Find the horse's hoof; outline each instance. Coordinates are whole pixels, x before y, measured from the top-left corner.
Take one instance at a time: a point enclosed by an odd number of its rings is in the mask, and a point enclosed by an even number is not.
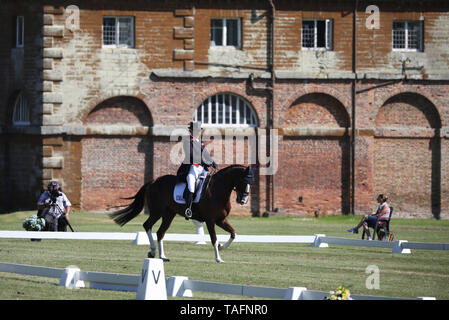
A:
[[[219,263],[223,263],[225,262],[221,259],[216,259],[216,262]]]
[[[218,245],[218,250],[224,250],[225,249],[223,245],[221,244]]]
[[[165,258],[160,258],[164,261],[162,262],[169,262],[170,260],[170,259],[163,257]]]
[[[148,258],[155,258],[155,255],[150,252],[152,251],[148,252],[148,256],[147,254]]]

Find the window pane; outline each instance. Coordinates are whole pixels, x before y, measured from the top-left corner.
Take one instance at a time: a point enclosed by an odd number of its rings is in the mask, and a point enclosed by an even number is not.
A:
[[[106,45],[112,45],[116,44],[116,25],[115,27],[116,19],[114,18],[103,18],[103,44]]]
[[[239,113],[239,122],[240,124],[244,124],[244,103],[241,99],[240,101],[239,110],[240,115]]]
[[[200,105],[193,116],[194,121],[196,119],[206,125],[231,126],[236,126],[240,125],[245,126],[247,125],[252,126],[257,126],[257,121],[256,114],[248,104],[238,96],[231,94],[222,94],[224,93],[211,96]]]
[[[393,48],[398,49],[404,49],[405,47],[405,22],[393,22]]]
[[[20,94],[15,103],[13,113],[13,124],[24,125],[26,125],[30,123],[30,111],[27,103],[25,98],[24,98],[22,94]]]
[[[119,18],[119,45],[127,46],[128,47],[132,47],[133,45],[132,23],[133,18],[129,17],[123,17]]]
[[[215,97],[217,97],[218,115],[218,124],[222,124],[223,122],[223,99],[222,95],[218,95]]]
[[[317,21],[317,47],[320,48],[325,48],[326,46],[326,22],[322,20],[318,20],[320,21]]]
[[[236,118],[237,99],[237,97],[235,96],[231,96],[232,115],[232,124],[236,124],[237,123]]]
[[[229,95],[225,95],[224,98],[225,116],[225,123],[228,124],[230,123],[230,104],[229,100],[230,96]]]
[[[211,26],[214,28],[223,28],[223,19],[212,19],[211,22]]]
[[[225,45],[232,46],[238,46],[238,31],[239,33],[238,26],[238,20],[234,19],[228,19],[226,20],[227,32],[227,44]]]
[[[217,123],[217,112],[218,114],[217,107],[218,107],[216,103],[216,96],[213,96],[211,100],[211,123],[213,124]]]
[[[420,29],[420,23],[418,22],[408,22],[408,49],[419,49],[420,47],[420,40],[421,36]]]
[[[211,22],[211,44],[217,46],[222,46],[223,44],[223,20],[221,19],[212,19]]]
[[[251,111],[248,105],[245,105],[246,112],[246,116],[245,123],[250,124],[250,119]]]
[[[314,21],[303,21],[302,24],[302,47],[311,48],[315,47],[314,46]]]
[[[203,113],[203,120],[202,118],[203,123],[209,123],[209,107],[212,102],[214,97],[212,97],[209,101],[205,103]]]

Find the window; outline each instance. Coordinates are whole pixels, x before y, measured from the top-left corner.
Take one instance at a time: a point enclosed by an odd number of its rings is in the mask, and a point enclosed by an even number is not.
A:
[[[257,127],[258,124],[256,114],[249,104],[241,98],[232,94],[217,94],[208,98],[199,106],[194,115],[194,121],[201,121],[204,127],[210,126],[217,127],[215,126],[237,127]]]
[[[240,19],[211,19],[211,46],[231,46],[239,48],[241,47],[241,23]]]
[[[30,123],[30,113],[29,108],[27,102],[22,93],[20,93],[16,99],[14,104],[13,115],[13,125],[29,125]]]
[[[333,22],[330,18],[325,20],[303,20],[302,25],[302,48],[309,49],[317,49],[332,50],[333,30]]]
[[[134,48],[134,17],[118,16],[120,17],[103,17],[103,47],[123,47]]]
[[[422,51],[422,23],[419,21],[393,21],[393,50],[408,51]]]
[[[24,46],[24,17],[22,16],[17,16],[16,19],[16,48],[23,48]]]

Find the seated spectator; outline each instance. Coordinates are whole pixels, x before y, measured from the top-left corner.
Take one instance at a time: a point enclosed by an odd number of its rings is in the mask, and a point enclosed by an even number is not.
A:
[[[365,215],[361,220],[357,226],[346,231],[357,234],[359,228],[363,226],[368,237],[368,240],[372,240],[369,230],[369,227],[374,228],[378,219],[388,219],[390,211],[390,208],[387,202],[388,198],[382,194],[378,194],[377,201],[379,204],[377,211],[371,215]]]

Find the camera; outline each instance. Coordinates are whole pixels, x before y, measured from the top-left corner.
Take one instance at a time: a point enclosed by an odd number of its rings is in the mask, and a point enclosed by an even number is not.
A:
[[[55,203],[57,198],[63,194],[57,190],[52,190],[50,194],[50,198],[52,203]]]

